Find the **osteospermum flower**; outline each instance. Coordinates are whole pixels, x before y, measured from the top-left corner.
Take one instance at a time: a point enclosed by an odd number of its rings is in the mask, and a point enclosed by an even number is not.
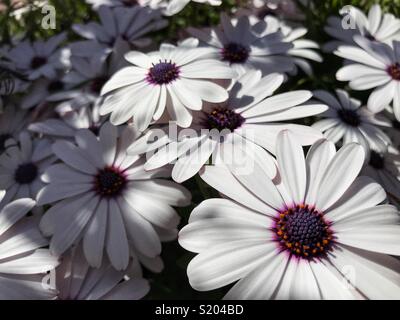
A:
[[[320,90],[314,91],[314,96],[328,105],[329,109],[321,115],[322,119],[311,125],[325,134],[326,138],[336,143],[341,141],[343,145],[352,142],[360,143],[368,153],[370,148],[383,152],[387,151],[387,147],[391,142],[390,138],[378,127],[390,127],[390,121],[382,116],[373,114],[367,108],[362,106],[360,101],[350,97],[348,93],[342,90],[336,90],[337,97],[326,91]]]
[[[366,177],[357,177],[363,165],[365,154],[362,147],[354,143],[348,144],[337,152],[332,142],[322,140],[313,145],[305,159],[301,145],[289,131],[284,131],[278,136],[277,149],[277,160],[280,174],[279,179],[272,181],[263,171],[256,167],[251,175],[235,175],[223,166],[206,167],[201,175],[202,179],[229,199],[210,199],[203,202],[192,212],[189,224],[180,231],[179,242],[184,248],[199,254],[189,263],[187,272],[192,287],[201,291],[212,290],[236,282],[227,294],[225,299],[398,299],[400,292],[399,260],[389,255],[400,255],[400,231],[398,210],[390,205],[379,205],[387,197],[381,186]]]
[[[340,46],[335,54],[343,58],[350,60],[356,63],[350,63],[340,69],[336,75],[337,79],[341,81],[350,81],[349,86],[355,90],[363,90],[374,89],[370,95],[368,101],[368,108],[375,113],[382,111],[386,107],[393,102],[393,110],[396,118],[400,121],[400,41],[393,41],[394,50],[389,45],[369,41],[361,37],[354,36],[354,38],[361,48],[350,46]]]
[[[99,108],[96,104],[90,107],[82,107],[79,109],[72,108],[68,109],[65,107],[59,114],[59,118],[52,118],[30,124],[28,130],[56,139],[64,138],[67,139],[74,139],[77,132],[81,129],[88,129],[97,135],[99,132],[101,127],[106,120],[105,118],[99,115]]]
[[[259,69],[265,74],[275,72],[287,72],[293,70],[294,66],[293,59],[287,55],[288,51],[293,48],[292,44],[283,41],[283,35],[279,32],[275,32],[260,36],[251,27],[248,16],[242,16],[236,21],[231,21],[227,15],[221,14],[221,25],[214,29],[202,29],[188,28],[188,32],[199,39],[206,44],[212,49],[215,58],[229,65],[236,70],[240,74],[249,69]]]
[[[121,7],[113,8],[105,6],[101,6],[98,11],[100,23],[95,22],[91,22],[87,24],[75,24],[71,27],[75,32],[87,40],[75,42],[70,45],[73,55],[87,57],[92,57],[99,54],[111,53],[114,47],[119,40],[137,46],[141,46],[150,44],[151,40],[144,37],[148,33],[164,28],[168,23],[162,18],[160,12],[156,10],[152,10],[147,7],[142,7],[137,5],[130,8]]]
[[[170,175],[167,169],[146,172],[143,168],[144,158],[137,156],[128,156],[126,150],[137,137],[137,132],[130,127],[126,128],[119,137],[116,128],[108,122],[101,127],[98,139],[90,130],[81,130],[76,135],[76,145],[68,141],[57,141],[53,146],[54,153],[63,162],[49,167],[42,177],[43,181],[49,184],[38,193],[38,205],[57,203],[44,214],[40,226],[45,235],[51,236],[50,251],[58,257],[83,238],[84,255],[91,266],[99,268],[103,259],[103,251],[105,251],[113,267],[119,270],[127,269],[131,253],[136,250],[147,260],[156,259],[161,251],[160,237],[175,233],[180,218],[172,207],[189,204],[190,196],[186,189],[170,181],[158,178]]]
[[[178,182],[182,182],[195,175],[212,155],[214,162],[220,157],[223,161],[240,170],[250,170],[254,163],[260,166],[273,178],[276,173],[275,162],[269,153],[275,154],[277,134],[283,129],[290,129],[294,131],[303,145],[309,145],[322,137],[321,132],[307,126],[290,123],[291,120],[318,114],[323,112],[327,109],[327,105],[306,103],[312,96],[312,92],[300,90],[276,95],[271,95],[283,83],[284,75],[274,74],[262,77],[260,71],[249,71],[238,79],[229,91],[229,99],[224,103],[207,105],[203,110],[195,113],[190,134],[185,136],[186,128],[175,136],[170,132],[165,132],[158,130],[153,130],[154,134],[145,135],[142,139],[147,140],[146,144],[152,152],[157,145],[158,152],[153,155],[149,155],[145,168],[149,170],[161,167],[176,160],[172,173],[173,179]],[[143,141],[132,144],[128,152],[133,155],[142,151]],[[160,135],[156,141],[154,135]]]
[[[324,49],[331,52],[341,45],[357,45],[353,38],[354,36],[358,35],[377,42],[385,43],[392,46],[392,40],[400,40],[400,19],[389,13],[382,14],[381,8],[379,4],[373,4],[370,9],[367,17],[359,8],[349,5],[345,6],[342,10],[343,15],[341,18],[332,16],[327,19],[327,26],[323,29],[330,35],[338,40],[331,41],[325,44]]]
[[[24,218],[29,211],[35,206],[35,201],[27,198],[13,201],[0,210],[0,219],[1,223],[0,234],[0,271],[1,275],[0,280],[0,300],[23,300],[50,299],[55,298],[56,292],[43,286],[42,280],[46,273],[54,269],[58,264],[57,259],[49,254],[49,250],[45,249],[40,249],[46,246],[48,242],[41,234],[37,226],[37,220],[34,218]],[[0,190],[0,203],[5,193]]]
[[[192,121],[192,110],[201,110],[204,101],[216,103],[225,101],[228,97],[227,91],[221,86],[210,80],[232,79],[237,75],[232,69],[217,60],[209,59],[210,50],[206,48],[190,48],[185,46],[177,47],[165,44],[160,46],[160,51],[145,54],[137,51],[126,53],[125,58],[132,66],[126,67],[117,72],[104,86],[102,90],[102,95],[108,94],[100,110],[102,115],[111,113],[110,121],[115,125],[123,124],[133,117],[134,124],[142,131],[146,129],[152,120],[159,120],[166,110],[171,120],[176,121],[179,126],[188,127]]]
[[[28,114],[24,111],[17,108],[16,106],[9,104],[3,108],[3,111],[0,115],[0,155],[6,150],[7,145],[11,145],[15,144],[15,139],[17,139],[19,134],[23,128],[27,125],[28,119]]]
[[[44,185],[39,176],[56,160],[51,151],[51,142],[47,139],[41,139],[33,138],[25,131],[20,134],[16,144],[10,145],[0,157],[0,189],[7,191],[6,195],[0,203],[0,207],[14,199],[25,198],[30,198],[35,199],[38,192]]]
[[[386,152],[380,152],[373,149],[370,154],[368,163],[364,169],[365,174],[371,177],[382,185],[388,194],[389,198],[394,200],[400,202],[400,153],[397,149],[392,146],[389,146]]]
[[[52,37],[46,41],[37,41],[32,43],[27,40],[23,41],[18,44],[8,52],[7,57],[11,62],[13,62],[17,70],[26,75],[29,80],[35,80],[42,76],[51,79],[56,77],[57,71],[68,66],[69,60],[69,50],[65,49],[59,49],[60,44],[67,38],[65,32]]]
[[[311,75],[313,73],[311,65],[308,60],[319,62],[323,61],[322,56],[315,50],[319,50],[319,46],[316,42],[303,38],[307,34],[308,30],[303,27],[293,27],[273,16],[268,15],[262,20],[256,19],[252,22],[254,31],[263,36],[280,31],[284,35],[283,41],[292,44],[294,47],[288,50],[287,54],[292,57],[295,67],[291,74],[297,74],[297,69],[299,68],[304,71],[307,75]]]
[[[62,300],[138,300],[144,297],[148,292],[150,288],[148,282],[138,274],[128,276],[125,272],[115,270],[110,263],[103,263],[99,269],[93,268],[89,266],[86,260],[81,245],[70,250],[65,254],[61,263],[56,270],[55,285],[56,283],[57,299]]]

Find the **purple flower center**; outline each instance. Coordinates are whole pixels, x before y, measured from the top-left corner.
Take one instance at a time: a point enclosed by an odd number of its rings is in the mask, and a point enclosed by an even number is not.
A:
[[[59,91],[63,89],[64,87],[64,85],[62,81],[56,80],[58,81],[54,81],[49,84],[47,88],[50,93],[53,92]]]
[[[33,69],[37,69],[46,64],[47,62],[47,58],[38,56],[36,56],[32,58],[31,63],[31,68]]]
[[[240,44],[231,42],[224,47],[221,52],[222,56],[222,60],[227,61],[232,64],[235,63],[245,63],[247,60],[249,56],[250,50],[246,47]]]
[[[37,166],[33,163],[27,163],[19,165],[15,172],[14,178],[17,183],[20,184],[29,184],[31,183],[37,178],[38,174],[38,170]]]
[[[127,183],[127,180],[125,176],[122,171],[117,168],[113,167],[106,167],[98,172],[95,178],[94,184],[96,193],[102,197],[115,197],[121,194],[122,191],[125,187]]]
[[[361,119],[358,113],[354,110],[345,109],[341,109],[338,111],[338,115],[341,120],[347,124],[354,127],[358,127],[361,123]]]
[[[100,93],[102,88],[103,88],[104,84],[106,83],[108,79],[105,77],[98,77],[100,78],[93,79],[90,84],[90,91],[94,93]]]
[[[276,224],[274,230],[276,233],[278,241],[282,249],[300,258],[309,259],[319,258],[322,257],[331,249],[333,236],[328,224],[324,219],[323,214],[312,208],[307,205],[298,205],[280,213],[276,220]]]
[[[388,67],[387,71],[390,76],[395,80],[400,81],[400,64],[398,63],[396,63]]]
[[[385,166],[385,161],[383,156],[377,152],[372,150],[370,153],[370,157],[369,164],[370,166],[377,170],[380,170],[384,168]]]
[[[178,66],[170,61],[165,60],[164,62],[160,60],[159,63],[153,65],[149,70],[147,77],[148,82],[152,83],[153,84],[161,85],[170,83],[178,79],[179,77],[180,71]]]
[[[245,119],[241,115],[230,109],[219,107],[213,109],[210,113],[206,113],[205,125],[207,129],[217,129],[220,131],[227,129],[233,131],[239,127],[244,123]]]

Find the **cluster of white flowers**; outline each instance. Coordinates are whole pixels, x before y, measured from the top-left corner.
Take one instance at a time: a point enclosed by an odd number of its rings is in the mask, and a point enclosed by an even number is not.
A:
[[[265,6],[272,11],[287,5],[295,16],[291,1],[250,1],[246,9],[221,14],[219,25],[206,28],[188,27],[185,38],[172,45],[167,39],[156,49],[152,36],[167,26],[169,17],[181,11],[191,0],[86,0],[92,7],[97,20],[71,26],[75,41],[68,41],[67,31],[38,42],[24,39],[0,49],[0,71],[18,75],[11,88],[0,87],[0,299],[141,299],[150,291],[143,269],[158,273],[163,271],[162,242],[178,240],[182,247],[198,255],[187,266],[188,281],[195,290],[206,291],[234,284],[224,298],[231,299],[400,299],[400,260],[394,256],[400,256],[400,125],[400,19],[381,12],[379,5],[374,5],[367,16],[357,8],[352,8],[357,21],[355,30],[344,30],[338,17],[328,19],[326,32],[337,39],[325,45],[325,50],[346,60],[336,73],[337,80],[349,82],[349,90],[297,90],[281,89],[296,74],[313,75],[312,65],[322,62],[318,43],[305,38],[308,29],[276,16],[257,14]],[[215,189],[222,197],[203,200],[190,214],[189,223],[183,226],[175,208],[191,205],[191,192],[181,184],[197,175],[200,186]],[[350,89],[370,91],[369,98],[364,101],[350,97]],[[203,5],[220,6],[221,0],[192,0]],[[56,281],[44,282],[50,276]]]

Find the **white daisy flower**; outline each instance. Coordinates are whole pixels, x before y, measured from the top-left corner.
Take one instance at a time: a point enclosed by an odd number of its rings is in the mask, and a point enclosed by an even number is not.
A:
[[[18,137],[20,133],[25,127],[28,121],[28,114],[24,111],[17,108],[16,106],[9,104],[3,108],[3,112],[0,115],[0,157],[8,145],[13,145],[17,142],[14,141],[19,138]]]
[[[62,262],[56,270],[55,284],[58,292],[57,299],[62,300],[138,300],[144,297],[148,292],[150,288],[148,282],[139,275],[127,276],[125,272],[115,270],[109,263],[103,263],[99,269],[93,268],[89,266],[85,258],[81,245],[68,251],[64,256]]]
[[[26,75],[29,80],[34,80],[40,78],[40,77],[55,78],[58,70],[65,68],[69,63],[69,49],[59,49],[59,45],[67,38],[65,32],[52,37],[46,41],[37,41],[32,43],[27,40],[20,42],[6,54],[8,59],[13,62],[17,70]]]
[[[336,90],[337,98],[327,91],[321,90],[314,91],[314,96],[328,105],[329,109],[321,115],[322,119],[313,124],[312,127],[323,132],[325,137],[336,144],[341,141],[343,145],[353,142],[360,143],[365,149],[367,153],[371,148],[383,152],[387,151],[387,147],[391,142],[390,138],[378,126],[388,127],[391,125],[389,120],[382,116],[374,114],[365,107],[361,105],[360,101],[350,97],[348,93],[343,90]]]
[[[51,148],[51,142],[47,139],[39,139],[31,138],[28,132],[24,131],[19,135],[18,143],[8,146],[0,157],[0,190],[8,191],[0,204],[0,208],[14,199],[27,198],[36,199],[37,193],[44,185],[39,176],[55,161]]]
[[[160,8],[165,0],[85,0],[88,4],[92,5],[93,9],[98,10],[101,6],[116,7],[130,7],[138,5],[143,6],[148,6],[153,9],[155,9]]]
[[[137,132],[131,127],[126,128],[119,137],[116,128],[107,122],[101,127],[98,139],[90,130],[81,130],[76,135],[76,145],[67,141],[57,141],[53,146],[53,151],[63,162],[50,167],[41,178],[48,184],[39,192],[37,204],[41,205],[58,202],[45,213],[40,225],[42,232],[47,236],[52,236],[50,243],[50,251],[58,257],[83,238],[84,255],[91,266],[99,268],[105,251],[113,267],[120,271],[126,269],[131,255],[136,251],[141,254],[136,259],[146,261],[157,259],[161,251],[160,237],[175,234],[180,218],[172,207],[187,205],[190,200],[190,195],[186,189],[170,181],[158,178],[169,176],[168,169],[147,172],[143,169],[144,159],[138,156],[128,156],[126,150],[137,137]],[[158,232],[157,228],[164,230]]]
[[[20,107],[23,109],[29,109],[34,107],[38,107],[47,102],[51,97],[53,95],[66,89],[66,87],[62,80],[61,81],[59,72],[55,77],[45,78],[40,78],[34,81],[31,85],[26,95],[25,94],[20,103]]]
[[[194,120],[191,126],[192,132],[186,136],[187,129],[182,130],[174,137],[170,131],[164,135],[158,130],[153,130],[154,134],[147,134],[140,140],[145,140],[150,152],[158,148],[158,152],[149,154],[145,169],[150,170],[161,167],[176,160],[172,173],[172,178],[179,183],[193,177],[210,158],[216,159],[218,154],[224,161],[242,170],[250,170],[254,162],[261,167],[273,178],[276,174],[275,160],[268,153],[275,154],[276,150],[276,138],[281,129],[290,129],[296,133],[302,145],[310,145],[323,137],[321,132],[307,126],[290,123],[291,120],[319,114],[327,110],[328,106],[321,104],[311,104],[306,102],[312,97],[312,92],[300,90],[276,95],[271,95],[283,83],[283,75],[277,74],[271,74],[262,78],[260,71],[249,71],[238,79],[229,91],[229,98],[225,103],[209,105],[202,110],[194,114]],[[132,155],[142,152],[144,143],[139,141],[128,148],[128,153]],[[155,133],[161,135],[153,144]]]
[[[367,177],[357,177],[364,163],[365,152],[362,147],[354,143],[348,144],[337,152],[332,142],[322,140],[313,145],[305,159],[301,145],[290,131],[284,131],[278,136],[277,149],[277,159],[280,175],[273,181],[256,166],[252,175],[234,175],[224,166],[207,166],[201,175],[204,181],[229,199],[209,199],[200,204],[192,213],[188,224],[179,233],[179,243],[186,249],[199,254],[188,265],[188,277],[193,288],[200,291],[212,290],[236,282],[227,294],[225,299],[398,299],[400,292],[400,260],[389,255],[400,255],[400,234],[399,215],[397,209],[390,205],[378,205],[385,200],[386,195],[382,187]]]
[[[361,48],[350,46],[340,46],[335,54],[356,63],[350,63],[340,69],[336,74],[336,78],[341,81],[350,81],[349,86],[355,90],[363,90],[374,89],[368,100],[368,108],[375,113],[381,112],[386,107],[393,102],[393,108],[396,119],[400,120],[400,41],[393,41],[393,49],[385,44],[370,41],[361,37],[355,36],[355,41],[359,44]]]
[[[74,139],[77,132],[81,129],[88,129],[96,135],[98,134],[101,127],[106,120],[105,117],[101,117],[99,113],[99,106],[95,105],[91,107],[82,107],[79,109],[72,108],[67,111],[65,107],[59,115],[59,118],[52,118],[42,121],[33,123],[28,126],[28,130],[56,139],[64,138],[65,139]]]
[[[135,6],[131,8],[122,7],[112,8],[105,6],[101,6],[98,11],[100,23],[94,22],[93,21],[87,24],[75,24],[71,27],[76,33],[87,40],[75,42],[70,45],[73,55],[87,57],[92,57],[97,54],[111,53],[117,41],[120,40],[139,47],[147,45],[151,43],[150,39],[143,37],[149,33],[164,28],[167,24],[166,20],[162,19],[159,11],[151,9],[147,7]]]
[[[176,47],[172,45],[162,44],[159,51],[146,54],[136,51],[129,52],[125,56],[126,61],[133,65],[120,70],[104,85],[101,94],[107,96],[100,109],[102,116],[111,113],[110,121],[115,125],[124,124],[133,117],[134,124],[142,131],[146,129],[152,120],[158,121],[166,110],[170,118],[182,127],[189,127],[192,121],[192,110],[201,110],[204,101],[216,103],[225,101],[228,97],[226,89],[212,81],[224,79],[232,80],[237,74],[223,63],[209,58],[210,50],[206,48],[192,48],[185,46]],[[139,94],[141,98],[133,98]]]
[[[308,60],[319,62],[323,61],[321,55],[315,50],[319,50],[319,46],[316,42],[303,38],[307,34],[308,30],[303,27],[293,27],[273,16],[267,15],[264,20],[254,19],[252,23],[254,31],[261,36],[262,36],[281,31],[284,37],[282,41],[292,44],[293,48],[289,49],[287,53],[288,55],[293,57],[296,68],[290,73],[296,76],[298,67],[308,75],[312,75],[313,71],[311,65]]]
[[[345,6],[340,12],[345,15],[341,17],[332,16],[328,18],[327,25],[324,29],[329,35],[337,39],[329,42],[324,45],[324,50],[329,51],[334,51],[341,45],[357,45],[353,38],[356,35],[358,35],[374,41],[385,43],[392,46],[392,40],[400,40],[400,19],[389,13],[383,14],[379,4],[373,4],[370,9],[367,17],[359,8],[349,5]]]
[[[392,146],[389,146],[386,152],[378,152],[374,150],[371,151],[368,162],[365,168],[363,173],[371,177],[382,185],[386,191],[390,199],[400,202],[400,153],[397,149]]]
[[[284,36],[280,32],[276,32],[260,36],[254,31],[247,16],[242,16],[232,22],[226,14],[221,14],[221,25],[214,29],[202,29],[188,28],[188,32],[193,36],[199,39],[212,49],[215,58],[229,65],[241,74],[250,69],[261,70],[264,74],[276,72],[288,72],[293,70],[294,66],[293,59],[287,55],[288,51],[293,48],[292,44],[283,41]]]
[[[58,264],[57,259],[49,254],[49,250],[45,249],[40,249],[46,246],[48,242],[41,234],[37,226],[37,222],[35,218],[24,218],[27,214],[35,205],[35,201],[26,198],[13,201],[0,210],[1,223],[0,234],[0,271],[1,275],[0,280],[0,300],[26,300],[53,299],[57,293],[52,290],[43,286],[42,281],[47,272],[53,270]],[[5,192],[0,192],[0,202],[2,199]]]

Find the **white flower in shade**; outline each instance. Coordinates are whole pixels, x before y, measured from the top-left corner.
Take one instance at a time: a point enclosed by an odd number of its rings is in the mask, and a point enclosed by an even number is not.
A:
[[[171,16],[180,12],[186,5],[192,1],[192,2],[206,4],[217,6],[221,5],[222,1],[223,0],[170,0],[168,1],[164,0],[164,3],[167,3],[165,10],[165,15],[170,16]]]
[[[34,80],[40,78],[40,77],[55,78],[58,70],[65,68],[69,63],[69,49],[59,49],[60,44],[67,38],[65,33],[60,34],[52,37],[46,41],[42,41],[42,40],[32,43],[27,40],[21,42],[11,49],[7,55],[8,59],[13,62],[17,70],[26,75],[29,80]]]
[[[314,92],[314,96],[328,105],[329,109],[320,116],[324,119],[318,121],[312,125],[314,128],[323,132],[326,138],[336,143],[341,141],[343,145],[353,142],[359,143],[364,147],[367,153],[371,149],[379,150],[381,152],[385,152],[388,146],[391,142],[390,138],[378,127],[389,127],[391,124],[389,120],[382,116],[374,114],[365,107],[362,106],[360,101],[350,97],[348,93],[342,90],[336,90],[337,97],[326,91],[322,90],[318,90]]]
[[[34,132],[57,139],[63,138],[68,139],[73,139],[78,130],[83,129],[88,129],[97,135],[102,125],[107,120],[99,115],[99,107],[95,105],[91,107],[82,107],[79,109],[72,108],[67,111],[66,108],[59,114],[59,118],[52,118],[39,122],[32,123],[27,127],[30,131]]]
[[[25,300],[52,299],[57,295],[55,291],[43,286],[42,280],[45,276],[47,272],[53,270],[58,264],[57,259],[49,254],[49,250],[45,249],[40,249],[46,246],[48,242],[41,234],[37,226],[37,221],[34,217],[24,218],[27,214],[35,205],[35,201],[26,198],[13,201],[0,210],[0,219],[1,223],[0,234],[0,271],[1,275],[0,280],[0,300]],[[5,194],[0,191],[0,202]]]
[[[105,84],[102,90],[102,95],[108,94],[100,110],[102,116],[111,113],[110,121],[115,125],[123,124],[132,118],[135,125],[142,131],[146,129],[152,120],[158,121],[166,110],[171,120],[176,121],[180,127],[189,127],[192,121],[192,111],[201,110],[203,101],[217,103],[225,101],[228,97],[226,89],[214,82],[218,80],[226,79],[230,80],[236,76],[235,72],[223,63],[209,58],[210,50],[206,48],[191,48],[187,46],[176,47],[172,45],[162,44],[159,51],[146,54],[136,51],[126,53],[125,58],[132,66],[125,67],[113,75],[111,79]]]
[[[0,189],[8,191],[0,204],[0,208],[14,199],[27,198],[35,199],[38,192],[44,185],[39,176],[56,160],[52,153],[50,140],[46,139],[41,139],[31,138],[28,132],[24,131],[20,134],[16,144],[8,146],[0,157]]]
[[[307,34],[308,30],[303,27],[293,27],[273,16],[269,15],[262,20],[256,19],[252,22],[254,31],[261,36],[263,36],[280,31],[284,35],[283,41],[292,44],[294,47],[288,50],[287,54],[292,57],[296,67],[290,74],[297,74],[297,67],[304,71],[307,75],[311,75],[313,71],[311,65],[308,60],[319,62],[323,61],[321,55],[315,50],[319,50],[319,46],[316,42],[303,38]]]
[[[92,57],[97,54],[111,53],[117,41],[123,41],[136,46],[144,46],[150,44],[151,40],[143,37],[149,33],[164,28],[167,24],[166,20],[162,19],[159,11],[151,9],[147,7],[135,6],[131,8],[119,7],[113,8],[101,6],[98,11],[100,22],[91,22],[87,24],[75,24],[71,27],[76,33],[87,40],[75,42],[70,45],[73,55],[88,57]]]
[[[229,98],[225,103],[208,105],[202,111],[195,113],[190,134],[186,135],[187,130],[183,129],[176,136],[169,132],[164,135],[158,130],[152,130],[138,142],[133,144],[127,152],[132,155],[141,153],[144,144],[141,140],[145,140],[150,152],[158,147],[158,152],[148,158],[145,169],[150,170],[161,167],[176,160],[172,173],[172,178],[178,182],[184,181],[195,175],[211,156],[214,160],[220,157],[223,161],[237,166],[238,170],[251,170],[251,166],[255,163],[260,166],[273,178],[276,174],[275,161],[269,153],[275,154],[276,148],[276,138],[281,129],[290,129],[294,131],[302,145],[310,145],[323,137],[321,132],[307,126],[290,123],[291,120],[319,114],[327,110],[327,105],[306,103],[312,96],[312,92],[300,90],[276,95],[272,95],[283,82],[283,75],[277,74],[271,74],[262,78],[260,71],[249,71],[238,79],[229,91]],[[160,136],[156,141],[152,131]]]
[[[283,41],[284,36],[279,32],[270,33],[260,37],[251,27],[248,16],[242,16],[232,22],[226,14],[221,14],[221,25],[214,29],[202,29],[188,28],[188,32],[193,36],[199,39],[212,49],[215,58],[229,65],[236,70],[240,74],[249,69],[261,70],[264,74],[276,72],[288,72],[293,70],[294,66],[293,59],[287,55],[288,51],[293,48],[292,44]]]
[[[139,275],[141,274],[128,276],[125,272],[116,270],[108,263],[103,263],[101,267],[97,269],[89,266],[84,256],[82,246],[78,246],[68,251],[64,256],[62,262],[56,269],[56,289],[58,292],[57,299],[62,300],[138,300],[144,297],[148,292],[150,288],[148,282]]]
[[[340,46],[335,54],[343,58],[350,60],[355,63],[350,63],[340,69],[336,74],[336,78],[341,81],[350,81],[349,86],[355,90],[363,90],[374,89],[370,95],[368,101],[368,107],[372,112],[377,113],[382,111],[393,101],[393,109],[395,117],[400,121],[400,41],[393,41],[393,49],[385,44],[370,41],[361,37],[355,36],[355,41],[359,44],[361,48],[350,46]]]
[[[19,109],[15,106],[10,104],[3,108],[3,112],[0,115],[0,156],[5,150],[8,145],[14,145],[15,141],[18,137],[20,133],[25,127],[28,121],[28,116],[27,112]]]
[[[273,181],[257,166],[250,175],[234,175],[224,166],[209,166],[200,174],[204,181],[229,199],[209,199],[200,204],[192,213],[188,224],[179,232],[179,243],[185,248],[198,254],[188,265],[188,277],[193,288],[201,291],[212,290],[236,282],[224,298],[231,299],[398,299],[400,292],[400,260],[389,255],[400,255],[400,234],[399,215],[397,209],[390,205],[379,205],[387,198],[383,188],[368,177],[358,176],[364,162],[365,153],[362,147],[354,143],[348,144],[336,152],[334,144],[322,139],[312,146],[305,159],[301,145],[289,131],[284,131],[278,136],[277,149],[277,159],[280,176]]]
[[[336,17],[332,16],[327,19],[327,26],[323,29],[330,35],[338,40],[331,41],[325,44],[324,49],[330,51],[336,50],[338,46],[347,44],[350,45],[357,45],[353,38],[354,36],[359,35],[367,39],[392,45],[392,40],[400,40],[400,19],[389,13],[383,14],[379,5],[377,4],[371,6],[367,17],[359,8],[348,5],[343,8],[342,12],[344,16],[340,17]]]
[[[51,99],[51,96],[63,91],[68,89],[60,78],[60,74],[58,72],[54,77],[46,78],[40,78],[34,81],[29,88],[26,95],[25,94],[20,103],[20,107],[23,109],[29,109],[35,107],[39,107]]]
[[[371,149],[371,151],[368,162],[364,169],[364,174],[371,177],[382,185],[386,191],[390,199],[395,201],[400,202],[400,153],[397,149],[390,145],[386,152],[379,152]]]
[[[189,204],[190,195],[186,189],[161,177],[166,177],[171,174],[167,168],[150,172],[143,170],[144,158],[137,156],[128,156],[126,150],[137,137],[137,132],[132,127],[128,127],[118,136],[116,127],[106,122],[101,128],[98,139],[90,130],[81,130],[76,135],[76,145],[67,141],[57,141],[53,146],[53,151],[63,162],[50,167],[41,178],[48,184],[38,193],[38,205],[58,202],[46,212],[41,221],[40,226],[43,233],[48,236],[52,236],[50,243],[50,251],[58,257],[83,238],[84,255],[91,266],[100,268],[103,258],[103,251],[105,251],[113,267],[120,271],[126,269],[131,255],[146,265],[147,261],[158,263],[161,250],[160,239],[176,236],[176,229],[180,218],[171,206],[180,206]]]
[[[86,0],[87,3],[91,5],[96,10],[98,10],[101,6],[116,7],[130,7],[138,5],[143,6],[148,6],[153,9],[155,9],[160,8],[165,0]]]

